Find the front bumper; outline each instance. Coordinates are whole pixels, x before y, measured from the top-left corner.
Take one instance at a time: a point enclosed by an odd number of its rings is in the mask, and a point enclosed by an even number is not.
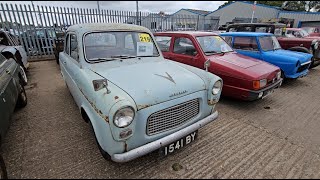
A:
[[[218,115],[217,111],[205,118],[187,127],[169,135],[158,140],[151,142],[147,144],[131,150],[127,152],[120,154],[115,154],[110,157],[113,161],[122,163],[123,162],[127,162],[134,159],[152,152],[173,142],[180,139],[189,134],[200,128],[213,121],[217,119]]]
[[[267,87],[263,89],[256,91],[249,91],[249,95],[247,100],[251,101],[254,100],[262,98],[268,95],[269,92],[274,90],[275,88],[279,88],[281,85],[283,81],[282,77],[281,79],[276,82],[270,86]]]

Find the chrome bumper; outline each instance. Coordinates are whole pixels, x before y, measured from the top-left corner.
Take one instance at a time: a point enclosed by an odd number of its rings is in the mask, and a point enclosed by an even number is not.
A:
[[[180,139],[193,132],[211,122],[218,118],[218,113],[217,111],[205,118],[189,126],[174,133],[164,137],[160,139],[149,143],[145,145],[141,146],[137,148],[121,154],[115,154],[111,156],[111,159],[116,162],[123,163],[123,162],[127,162],[134,159],[152,152],[173,142]]]

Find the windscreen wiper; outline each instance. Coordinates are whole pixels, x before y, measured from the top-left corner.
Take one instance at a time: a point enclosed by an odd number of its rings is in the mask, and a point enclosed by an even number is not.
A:
[[[88,60],[90,61],[106,61],[115,60],[115,58],[104,58],[98,57],[100,58],[92,58]]]
[[[132,56],[122,55],[117,55],[115,56],[111,56],[111,58],[118,58],[123,59],[136,58],[136,56]]]

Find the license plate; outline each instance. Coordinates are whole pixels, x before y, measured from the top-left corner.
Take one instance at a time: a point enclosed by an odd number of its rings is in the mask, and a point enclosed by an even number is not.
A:
[[[265,94],[262,96],[262,100],[263,99],[273,93],[274,90],[270,90],[263,93]]]
[[[180,149],[194,141],[195,141],[196,137],[197,139],[198,130],[194,132],[174,142],[164,147],[160,150],[160,153],[165,156],[167,156],[167,155],[172,153],[179,149]]]

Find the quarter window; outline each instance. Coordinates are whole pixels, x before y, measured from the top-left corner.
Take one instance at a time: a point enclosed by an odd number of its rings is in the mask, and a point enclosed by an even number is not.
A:
[[[70,49],[71,53],[70,56],[74,59],[78,61],[78,45],[76,35],[72,34],[70,36]]]
[[[235,49],[239,49],[253,51],[258,51],[258,47],[257,45],[256,38],[254,37],[235,37],[234,40],[234,47]]]
[[[172,38],[167,36],[156,36],[155,38],[157,43],[158,43],[159,46],[162,52],[168,52],[170,47],[171,41]]]
[[[68,34],[67,34],[66,39],[65,43],[66,41],[65,48],[65,53],[69,55],[70,55],[70,45],[69,47],[70,43],[70,40],[69,39],[70,35]]]
[[[232,36],[223,36],[223,37],[227,43],[231,46],[232,46]]]
[[[174,42],[174,53],[187,55],[191,56],[195,56],[197,53],[196,49],[193,44],[191,40],[188,38],[176,38]]]

